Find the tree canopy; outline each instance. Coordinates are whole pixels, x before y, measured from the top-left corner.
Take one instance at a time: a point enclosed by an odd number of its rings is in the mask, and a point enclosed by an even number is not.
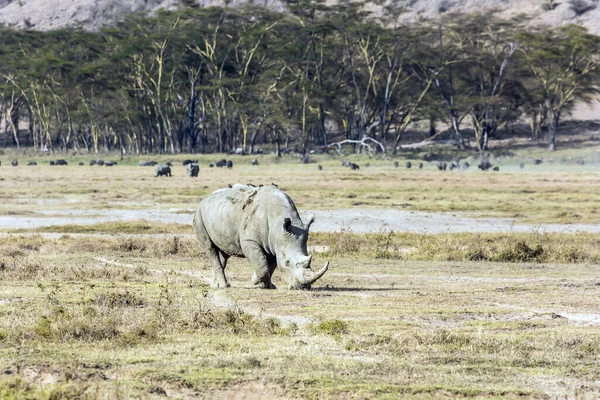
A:
[[[451,17],[436,23],[398,24],[393,11],[381,20],[369,15],[367,3],[346,2],[331,7],[317,1],[301,0],[290,5],[290,12],[281,13],[250,5],[242,8],[200,8],[191,6],[150,16],[133,13],[117,24],[94,33],[72,28],[45,32],[0,28],[0,119],[4,120],[4,146],[30,146],[49,151],[74,149],[95,152],[116,148],[126,153],[226,152],[240,148],[250,153],[258,143],[270,142],[279,149],[293,145],[301,151],[316,147],[326,150],[343,139],[361,149],[367,138],[377,144],[372,151],[396,150],[408,126],[418,121],[430,122],[432,135],[437,121],[446,125],[458,149],[472,140],[484,152],[499,130],[520,119],[530,118],[533,137],[545,135],[553,151],[560,120],[577,102],[598,99],[600,39],[577,26],[525,29],[519,20],[503,21],[492,14]],[[28,126],[27,132],[19,132],[19,127]]]

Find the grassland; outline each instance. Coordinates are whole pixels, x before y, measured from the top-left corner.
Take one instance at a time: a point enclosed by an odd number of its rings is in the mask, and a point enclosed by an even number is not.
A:
[[[347,231],[311,234],[309,245],[315,250],[316,265],[329,258],[332,268],[311,291],[260,291],[250,286],[251,269],[245,260],[233,259],[227,269],[231,290],[213,290],[205,283],[211,274],[188,224],[167,224],[139,220],[27,229],[0,236],[0,399],[113,398],[400,398],[554,398],[596,398],[600,390],[600,278],[600,235],[555,233],[455,234],[426,235],[397,232],[358,234]],[[260,166],[250,166],[251,157],[235,157],[233,170],[206,167],[218,157],[202,156],[200,178],[187,178],[180,164],[184,156],[155,158],[159,161],[174,160],[173,178],[153,178],[153,169],[137,166],[138,158],[126,159],[113,168],[86,165],[90,157],[70,157],[68,167],[50,167],[38,156],[39,167],[22,166],[33,156],[18,154],[22,167],[5,166],[14,154],[0,156],[0,215],[32,217],[60,215],[73,210],[173,210],[188,215],[203,196],[230,183],[276,183],[294,199],[299,209],[390,208],[511,217],[534,223],[600,223],[600,177],[595,164],[576,165],[571,153],[560,153],[533,167],[530,152],[527,167],[521,171],[518,158],[502,159],[499,172],[464,171],[440,172],[427,162],[423,170],[392,167],[393,161],[350,157],[361,165],[360,172],[342,168],[338,157],[314,156],[318,163],[302,165],[298,160],[259,156]],[[286,286],[276,271],[274,282],[280,289]]]
[[[290,195],[301,209],[334,209],[354,207],[369,208],[397,208],[406,210],[440,212],[465,212],[478,216],[492,216],[514,218],[529,223],[600,223],[600,175],[596,164],[577,165],[572,157],[565,163],[559,162],[567,157],[558,153],[555,160],[548,160],[543,164],[534,166],[529,158],[525,170],[519,169],[519,158],[502,158],[499,172],[481,172],[473,166],[467,171],[438,172],[433,163],[426,163],[422,171],[417,168],[406,169],[400,160],[401,168],[394,168],[392,160],[352,158],[363,167],[358,172],[341,167],[340,157],[326,156],[313,156],[324,169],[319,171],[316,164],[301,165],[296,157],[287,156],[280,160],[270,155],[258,156],[261,166],[250,166],[251,157],[232,156],[234,169],[208,168],[208,164],[215,161],[218,156],[200,156],[201,171],[198,179],[189,179],[180,163],[184,156],[153,157],[160,161],[174,160],[173,178],[154,178],[153,168],[136,166],[140,157],[127,159],[113,167],[91,167],[86,164],[91,157],[73,157],[67,167],[51,167],[38,157],[39,165],[34,167],[22,166],[32,157],[22,157],[20,167],[5,166],[11,157],[2,156],[0,201],[3,214],[21,215],[34,214],[40,211],[96,209],[105,210],[126,208],[141,210],[151,208],[192,209],[203,196],[230,183],[277,184]],[[84,166],[76,165],[78,160],[87,161]]]
[[[11,236],[0,245],[0,319],[0,361],[4,372],[0,384],[0,398],[160,398],[166,395],[182,398],[297,398],[343,398],[521,397],[543,398],[566,395],[592,398],[597,391],[600,367],[600,326],[585,322],[597,317],[597,299],[600,294],[599,265],[584,263],[555,264],[535,262],[528,263],[411,261],[397,259],[332,255],[333,269],[313,291],[262,291],[250,288],[250,269],[244,260],[234,260],[228,271],[233,288],[226,291],[211,290],[201,278],[210,276],[193,239],[63,237],[59,239]],[[277,273],[275,283],[284,286]],[[223,301],[237,306],[224,308]]]

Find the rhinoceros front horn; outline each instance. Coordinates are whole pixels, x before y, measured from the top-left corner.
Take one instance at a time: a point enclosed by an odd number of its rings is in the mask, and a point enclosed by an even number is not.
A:
[[[305,285],[310,285],[315,282],[323,276],[328,269],[329,261],[327,261],[322,269],[317,272],[316,273],[311,271],[304,274],[300,279],[300,284]]]

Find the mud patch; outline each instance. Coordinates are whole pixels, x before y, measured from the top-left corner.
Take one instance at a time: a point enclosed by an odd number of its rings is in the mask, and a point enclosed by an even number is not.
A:
[[[600,233],[600,225],[570,224],[521,224],[518,220],[498,218],[474,218],[465,213],[438,213],[418,212],[390,209],[339,209],[335,210],[320,210],[306,211],[303,215],[314,212],[316,220],[311,227],[312,232],[337,232],[342,231],[358,233],[373,233],[389,231],[429,234],[470,232],[475,233],[503,233],[514,232],[531,233],[536,232],[559,233],[572,233],[579,232]],[[0,215],[0,226],[4,229],[32,229],[49,226],[72,225],[89,225],[106,222],[146,220],[150,222],[188,224],[192,224],[193,214],[182,214],[180,209],[119,210],[83,209],[79,210],[39,210],[40,216],[18,215]]]

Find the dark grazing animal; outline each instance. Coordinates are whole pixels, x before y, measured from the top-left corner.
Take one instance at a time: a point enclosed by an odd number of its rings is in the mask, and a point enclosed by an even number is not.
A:
[[[257,159],[253,159],[251,164],[253,165],[257,165],[255,166],[259,165],[259,161]]]
[[[215,163],[216,167],[221,168],[221,167],[225,167],[227,165],[227,161],[226,159],[222,159],[220,160]]]
[[[318,165],[319,172],[320,171],[324,170],[323,169],[322,165]]]
[[[155,177],[163,176],[167,176],[171,177],[171,169],[169,165],[165,164],[160,164],[162,165],[157,165],[155,171]]]
[[[438,169],[438,170],[443,171],[445,171],[447,168],[447,163],[445,162],[438,162],[436,165]]]
[[[198,164],[198,160],[187,159],[183,161],[183,166],[188,166],[186,165],[191,164],[193,163]]]
[[[18,160],[16,159],[11,161],[11,165],[14,167],[18,166]]]
[[[96,160],[90,160],[89,165],[92,166],[96,164]]]
[[[141,166],[155,166],[159,163],[156,161],[140,161],[139,164]]]
[[[112,166],[117,165],[117,162],[113,161],[109,161],[111,160],[107,161],[106,161],[104,165],[108,167]]]
[[[186,172],[188,176],[193,177],[198,177],[199,171],[199,165],[196,163],[190,163],[186,165]]]
[[[356,170],[360,169],[359,165],[354,163],[350,163],[349,166],[351,170]]]
[[[226,165],[228,169],[231,169],[233,167],[233,163],[230,159],[229,161],[227,161]]]
[[[412,163],[409,161],[406,162],[406,167],[407,169],[411,169],[412,167]]]
[[[396,160],[393,164],[394,168],[398,168],[399,166],[398,160],[397,162]]]
[[[483,161],[478,165],[478,168],[482,170],[482,171],[486,171],[493,167],[493,165],[487,160]]]
[[[49,165],[52,166],[56,165],[55,164],[55,162],[53,161],[49,161]]]
[[[102,166],[103,166],[105,162],[103,162],[105,161],[101,159],[97,159],[96,162],[97,165]]]
[[[66,160],[60,159],[55,161],[55,165],[60,166],[58,165],[63,166],[69,165],[68,164],[68,162]]]

